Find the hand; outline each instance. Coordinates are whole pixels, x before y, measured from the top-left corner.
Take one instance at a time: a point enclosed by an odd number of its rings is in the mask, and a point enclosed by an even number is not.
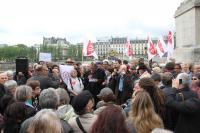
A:
[[[173,79],[172,82],[172,88],[174,88],[179,89],[179,81],[175,79]]]
[[[58,69],[53,69],[52,72],[54,76],[59,76],[59,72]]]

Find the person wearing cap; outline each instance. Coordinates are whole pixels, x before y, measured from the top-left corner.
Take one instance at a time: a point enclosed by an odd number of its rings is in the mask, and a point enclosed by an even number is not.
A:
[[[97,109],[94,111],[94,115],[95,114],[99,115],[100,112],[104,110],[107,106],[111,106],[112,105],[116,106],[121,109],[121,110],[125,117],[125,113],[122,109],[121,106],[117,105],[115,101],[116,101],[116,98],[113,92],[110,88],[106,87],[105,88],[104,87],[98,95],[97,95],[99,99],[100,97],[101,101],[98,102],[96,106]]]
[[[138,69],[139,77],[140,79],[146,77],[150,77],[151,76],[148,72],[148,68],[147,67],[144,63],[140,63]]]
[[[75,113],[79,116],[71,118],[70,118],[68,122],[70,122],[69,123],[73,129],[75,133],[89,133],[93,124],[97,118],[98,117],[91,112],[93,112],[94,100],[92,94],[87,90],[85,90],[79,94],[77,96],[76,95],[72,101],[72,108],[73,106]]]

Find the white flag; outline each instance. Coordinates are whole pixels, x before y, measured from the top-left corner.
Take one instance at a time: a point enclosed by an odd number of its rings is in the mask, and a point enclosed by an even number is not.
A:
[[[149,35],[148,40],[147,49],[148,59],[149,60],[150,60],[156,56],[157,54],[157,52],[151,39]]]
[[[96,59],[98,59],[98,57],[95,51],[94,52],[94,47],[92,42],[91,41],[90,39],[88,42],[84,44],[83,49],[83,56],[92,56]]]
[[[168,48],[167,59],[169,60],[172,56],[174,51],[174,47],[173,36],[171,31],[169,31],[168,36],[168,41],[167,50]]]
[[[167,47],[162,37],[161,36],[158,40],[156,48],[157,50],[157,52],[160,57],[164,57],[163,56],[167,51]]]

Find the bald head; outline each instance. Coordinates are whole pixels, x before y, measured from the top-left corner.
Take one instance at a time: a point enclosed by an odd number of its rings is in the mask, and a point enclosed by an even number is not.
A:
[[[0,76],[0,84],[3,84],[8,80],[7,73],[1,73]]]

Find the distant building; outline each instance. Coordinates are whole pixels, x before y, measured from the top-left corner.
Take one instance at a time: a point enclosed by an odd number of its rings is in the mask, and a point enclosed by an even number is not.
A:
[[[114,52],[117,54],[114,56],[122,59],[122,58],[126,57],[126,52],[125,54],[126,48],[125,46],[127,42],[127,38],[125,37],[111,37],[109,38],[105,38],[97,39],[97,42],[94,43],[95,50],[100,58],[106,58],[110,56],[110,53]],[[133,53],[133,57],[147,57],[147,52],[146,54],[147,48],[147,43],[148,43],[147,39],[131,39],[130,42],[132,47]],[[153,43],[156,44],[157,44],[157,39],[152,39]]]
[[[47,44],[56,45],[57,44],[58,45],[59,44],[65,46],[63,45],[68,45],[71,43],[67,41],[66,38],[57,38],[53,37],[49,38],[43,37],[43,44]]]

